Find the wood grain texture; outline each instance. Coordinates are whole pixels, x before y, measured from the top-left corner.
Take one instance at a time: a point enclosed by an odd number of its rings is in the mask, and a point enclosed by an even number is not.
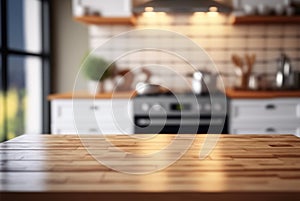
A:
[[[260,91],[242,90],[238,90],[229,88],[227,89],[226,90],[226,96],[230,98],[239,99],[255,99],[274,98],[285,98],[283,97],[290,98],[299,98],[300,96],[300,90],[298,91]]]
[[[117,92],[113,93],[109,92],[105,93],[101,93],[97,94],[94,96],[85,92],[76,92],[74,95],[72,92],[66,93],[52,94],[48,96],[48,100],[63,99],[73,99],[71,98],[80,99],[94,99],[92,98],[99,99],[110,99],[114,98],[119,99],[125,98],[126,99],[132,98],[136,96],[136,92],[134,91],[131,91],[127,92]]]
[[[0,200],[114,200],[181,200],[185,199],[194,200],[298,200],[300,195],[300,138],[290,135],[222,135],[213,151],[205,160],[198,159],[199,151],[207,135],[198,135],[191,147],[182,158],[166,169],[151,174],[141,175],[132,175],[116,172],[102,165],[92,157],[82,144],[78,135],[24,135],[7,142],[0,144],[1,159],[0,168]],[[137,141],[128,136],[111,136],[107,138],[112,144],[130,153],[143,154],[159,150],[174,139],[174,135],[157,135],[149,140]],[[111,147],[104,143],[97,143],[96,149],[105,153],[113,162],[114,158],[116,164],[130,166],[134,169],[143,168],[152,165],[151,161],[136,166],[132,166],[131,159],[126,153],[118,156],[112,151]],[[84,135],[85,140],[93,140],[97,137],[94,135]],[[170,152],[180,151],[180,146],[173,148]],[[164,155],[159,160],[167,160],[168,155]]]

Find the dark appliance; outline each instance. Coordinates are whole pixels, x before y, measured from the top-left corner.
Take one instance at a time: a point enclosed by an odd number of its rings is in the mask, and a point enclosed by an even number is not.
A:
[[[135,134],[154,134],[158,133],[171,134],[181,133],[188,134],[195,134],[193,133],[202,134],[211,133],[216,134],[223,133],[227,133],[227,103],[225,95],[222,93],[217,93],[210,96],[207,94],[198,95],[190,94],[177,94],[167,93],[163,94],[137,96],[134,100],[134,112]]]

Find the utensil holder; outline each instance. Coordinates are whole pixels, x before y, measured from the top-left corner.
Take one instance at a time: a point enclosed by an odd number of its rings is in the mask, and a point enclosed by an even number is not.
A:
[[[248,74],[243,74],[241,77],[241,88],[244,89],[248,89],[249,77],[251,76]]]

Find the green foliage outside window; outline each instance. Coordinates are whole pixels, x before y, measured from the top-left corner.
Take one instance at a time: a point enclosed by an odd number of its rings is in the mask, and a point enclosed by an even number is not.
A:
[[[3,141],[5,138],[9,140],[22,134],[25,132],[25,122],[26,100],[26,94],[24,89],[20,90],[15,89],[17,88],[13,88],[9,90],[8,90],[5,98],[2,92],[0,92],[0,103],[1,107],[0,112],[0,141]],[[7,127],[7,131],[8,132],[4,133],[4,130],[5,122]],[[6,100],[6,104],[4,109],[4,100]]]

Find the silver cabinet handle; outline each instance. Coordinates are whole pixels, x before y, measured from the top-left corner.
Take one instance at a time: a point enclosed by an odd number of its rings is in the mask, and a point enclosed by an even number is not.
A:
[[[89,108],[92,110],[98,110],[98,106],[94,106],[94,105]]]
[[[272,104],[268,104],[268,106],[267,104],[265,108],[269,110],[273,110],[276,109],[276,106]]]
[[[57,112],[58,117],[61,117],[62,115],[62,107],[60,106],[56,109],[58,109]]]
[[[276,132],[276,129],[272,128],[268,128],[267,127],[266,132]]]
[[[170,119],[166,120],[162,119],[139,119],[137,123],[142,126],[150,126],[148,125],[157,126],[181,126],[186,126],[197,125],[201,126],[206,125],[204,126],[215,125],[221,125],[223,121],[222,119],[212,119],[214,120],[204,119],[201,120],[197,119],[190,119],[184,120]]]

